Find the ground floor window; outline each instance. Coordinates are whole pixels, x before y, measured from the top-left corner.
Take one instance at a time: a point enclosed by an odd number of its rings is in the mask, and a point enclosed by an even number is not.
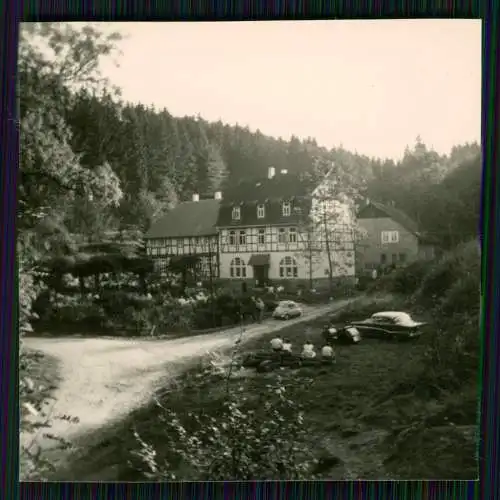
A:
[[[246,267],[245,263],[242,258],[236,257],[231,261],[230,266],[230,277],[245,278],[246,276]]]
[[[296,260],[293,257],[287,256],[280,261],[279,268],[279,274],[281,278],[290,278],[294,277],[294,278],[298,277],[298,268]]]
[[[155,259],[155,270],[161,274],[166,274],[167,272],[168,261],[165,259]]]
[[[201,256],[196,268],[196,273],[199,278],[207,279],[217,277],[218,277],[218,267],[216,258],[214,257],[211,258],[207,256]]]

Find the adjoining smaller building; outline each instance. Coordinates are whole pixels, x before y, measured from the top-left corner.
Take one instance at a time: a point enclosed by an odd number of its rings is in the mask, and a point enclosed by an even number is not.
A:
[[[429,260],[435,258],[436,248],[433,240],[420,231],[416,222],[403,212],[392,205],[388,205],[368,200],[358,212],[357,217],[358,224],[365,237],[357,244],[357,275],[369,274],[376,270],[382,270],[389,267],[397,267],[406,265],[417,260]]]
[[[198,194],[193,194],[193,200],[189,202],[183,202],[154,222],[145,236],[146,253],[153,258],[156,270],[162,273],[166,273],[169,266],[173,263],[183,260],[192,262],[192,269],[196,279],[218,278],[219,274],[219,252],[218,235],[216,225],[219,213],[220,193],[215,193],[214,199],[200,200]]]

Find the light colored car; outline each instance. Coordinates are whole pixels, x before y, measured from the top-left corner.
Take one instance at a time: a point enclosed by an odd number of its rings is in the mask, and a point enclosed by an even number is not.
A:
[[[280,301],[277,306],[273,313],[273,317],[276,319],[288,319],[298,317],[302,315],[302,310],[296,302],[287,300],[288,301]]]
[[[367,336],[391,338],[411,338],[418,337],[421,333],[420,328],[426,324],[414,321],[408,313],[396,311],[386,311],[373,314],[371,317],[362,321],[357,321],[350,323],[354,326],[361,332],[362,336]]]

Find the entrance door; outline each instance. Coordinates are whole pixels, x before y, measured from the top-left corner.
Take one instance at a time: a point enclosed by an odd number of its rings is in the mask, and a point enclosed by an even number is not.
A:
[[[268,272],[269,266],[267,265],[254,265],[253,267],[254,277],[256,281],[258,286],[264,286],[267,284],[268,278]]]

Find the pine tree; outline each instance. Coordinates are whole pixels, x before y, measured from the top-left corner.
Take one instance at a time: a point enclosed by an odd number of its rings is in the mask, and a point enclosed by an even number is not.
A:
[[[222,189],[223,186],[228,174],[226,165],[222,158],[220,151],[214,144],[208,144],[207,161],[207,183],[206,192],[213,193]]]

